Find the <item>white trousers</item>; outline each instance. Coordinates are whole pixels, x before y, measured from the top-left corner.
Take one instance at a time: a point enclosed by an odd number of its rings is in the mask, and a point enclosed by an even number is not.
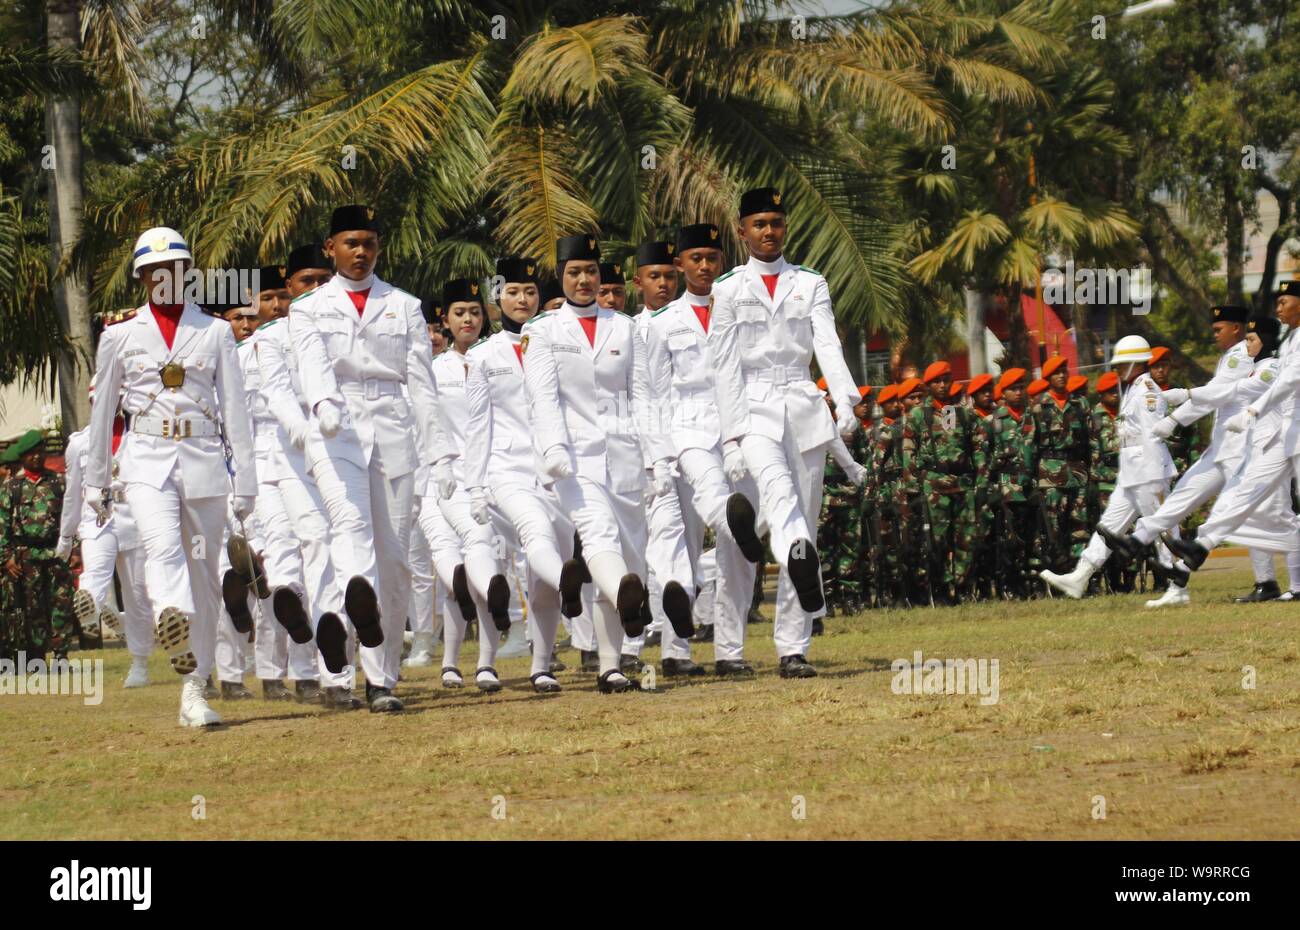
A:
[[[227,498],[223,496],[191,498],[183,496],[175,468],[161,489],[129,480],[125,487],[126,497],[135,518],[146,557],[145,584],[151,606],[160,612],[167,607],[175,607],[191,618],[191,647],[197,662],[196,676],[203,678],[211,673],[215,658],[217,623],[220,611],[220,561],[214,550],[222,548],[226,519]]]
[[[291,588],[310,605],[304,581],[304,559],[279,484],[259,483],[255,511],[260,529],[263,561],[270,590],[283,586]],[[255,656],[257,677],[263,681],[283,679],[287,675],[290,680],[317,680],[318,654],[314,641],[302,644],[292,642],[283,626],[275,618],[270,600],[260,604],[260,609],[255,615]]]
[[[1208,500],[1219,494],[1241,460],[1235,459],[1225,463],[1218,463],[1203,456],[1186,471],[1154,513],[1143,516],[1137,525],[1133,535],[1144,544],[1149,544],[1162,534],[1175,528],[1190,514]]]
[[[1252,449],[1242,469],[1234,475],[1216,501],[1208,518],[1198,531],[1197,542],[1211,550],[1239,529],[1251,515],[1281,489],[1286,489],[1296,473],[1296,460],[1285,455],[1283,443],[1279,437],[1266,449]],[[1290,540],[1300,539],[1300,519],[1292,512],[1285,521],[1284,535]]]
[[[1105,510],[1099,520],[1099,525],[1116,535],[1123,534],[1138,517],[1155,514],[1161,505],[1161,496],[1168,487],[1164,482],[1148,482],[1133,486],[1118,487],[1111,493]],[[1096,568],[1100,568],[1108,558],[1111,551],[1100,534],[1095,531],[1080,556]],[[1158,559],[1162,565],[1172,566],[1173,562],[1167,549],[1162,544],[1157,547]]]
[[[240,633],[234,627],[230,615],[223,605],[219,613],[215,655],[215,670],[218,681],[230,683],[242,683],[246,670],[246,657],[252,657],[256,662],[256,644],[251,641],[257,626],[257,620],[263,604],[251,591],[246,597],[246,605],[254,623],[253,630],[248,633]],[[227,535],[222,541],[219,558],[219,574],[222,578],[231,567],[226,544],[230,530],[228,521]],[[249,539],[249,546],[260,545],[260,538]],[[257,525],[254,520],[250,520],[249,532],[253,532]]]
[[[412,578],[411,601],[408,614],[409,627],[414,634],[432,634],[442,624],[435,621],[435,591],[437,587],[433,573],[432,558],[427,539],[422,529],[412,532],[409,560]],[[422,508],[422,499],[418,498],[416,506]]]
[[[321,494],[314,478],[304,471],[280,479],[276,484],[280,501],[291,525],[293,535],[299,548],[308,612],[314,635],[322,613],[332,604],[336,612],[341,605],[342,595],[332,555],[334,535]],[[319,680],[327,687],[354,687],[354,674],[347,669],[337,675],[328,672],[314,640],[302,646],[289,645],[289,677],[296,680],[309,679]],[[355,653],[354,638],[347,647],[349,657]]]
[[[122,549],[116,532],[111,528],[106,528],[96,537],[81,540],[80,550],[83,568],[77,587],[89,593],[98,607],[113,602],[113,574],[116,567],[121,583],[123,627],[128,651],[135,658],[147,658],[152,651],[154,643],[154,617],[147,591],[145,577],[146,559],[143,547],[138,545],[128,549]]]
[[[1253,548],[1249,552],[1254,575],[1257,583],[1277,580],[1274,558],[1275,552]],[[1290,590],[1294,592],[1300,591],[1300,550],[1286,553],[1286,563]]]

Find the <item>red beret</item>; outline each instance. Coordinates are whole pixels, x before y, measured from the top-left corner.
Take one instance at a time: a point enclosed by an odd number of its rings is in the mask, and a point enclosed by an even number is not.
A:
[[[877,395],[877,403],[882,405],[894,399],[897,392],[897,385],[893,384],[888,384],[881,388]]]
[[[1160,361],[1170,355],[1170,349],[1166,347],[1160,346],[1152,349],[1149,364],[1154,364]]]
[[[1073,393],[1087,386],[1088,380],[1086,376],[1080,375],[1074,375],[1069,378],[1067,382],[1067,392]]]
[[[903,399],[920,387],[922,382],[918,379],[914,377],[905,380],[897,387],[897,398]]]
[[[1001,375],[998,380],[997,386],[999,393],[1002,391],[1027,377],[1027,373],[1025,369],[1019,368],[1011,368],[1004,371]]]
[[[1115,371],[1108,371],[1101,375],[1095,385],[1095,390],[1099,393],[1116,389],[1118,385],[1118,377]]]
[[[1047,359],[1042,368],[1042,378],[1048,378],[1062,366],[1068,365],[1068,360],[1063,356],[1057,355]]]
[[[963,388],[960,382],[954,381],[950,386],[949,393],[949,397],[959,397],[963,392]]]
[[[859,390],[860,396],[865,398],[867,396],[872,392],[872,387],[868,385],[860,385]]]
[[[965,392],[971,396],[987,387],[992,383],[992,376],[988,374],[979,374],[972,378],[968,384]]]
[[[951,365],[945,361],[936,361],[929,365],[925,370],[922,380],[926,385],[932,381],[943,376],[951,374]]]
[[[1044,379],[1037,379],[1029,384],[1028,389],[1028,396],[1034,396],[1048,389],[1048,382]]]

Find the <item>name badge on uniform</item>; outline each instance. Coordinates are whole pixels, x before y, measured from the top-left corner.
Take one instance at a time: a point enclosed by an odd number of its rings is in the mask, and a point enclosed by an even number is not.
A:
[[[169,362],[162,367],[160,371],[160,375],[163,386],[172,389],[176,389],[182,386],[185,380],[185,370],[184,366],[176,362]]]
[[[681,335],[695,335],[689,328],[682,327],[677,329],[672,330],[667,333],[667,337],[671,337]]]
[[[576,346],[568,345],[561,343],[555,343],[552,347],[553,351],[560,352],[566,352],[576,354],[581,354],[581,349]]]
[[[611,356],[617,356],[621,355],[621,351],[617,349],[610,349],[608,353]]]
[[[384,314],[385,318],[392,319],[396,319],[396,313],[391,311]]]
[[[741,298],[734,301],[735,306],[739,307],[746,306],[760,306],[762,305],[761,301],[755,298]]]
[[[485,369],[485,375],[487,378],[491,378],[510,375],[514,373],[514,370],[508,367],[502,368],[491,368]]]

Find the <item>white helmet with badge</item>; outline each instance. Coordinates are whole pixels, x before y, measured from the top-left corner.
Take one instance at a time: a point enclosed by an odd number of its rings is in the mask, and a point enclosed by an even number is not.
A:
[[[1110,362],[1111,366],[1148,363],[1151,359],[1152,353],[1149,344],[1141,335],[1129,335],[1121,338],[1114,345]]]
[[[180,233],[170,227],[155,227],[144,232],[137,238],[133,251],[133,275],[138,277],[142,267],[155,264],[164,264],[184,260],[193,263],[193,257],[186,241]]]

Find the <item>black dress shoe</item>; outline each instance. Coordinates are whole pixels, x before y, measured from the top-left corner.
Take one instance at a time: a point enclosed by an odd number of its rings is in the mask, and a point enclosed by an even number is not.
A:
[[[1163,566],[1153,558],[1149,560],[1151,570],[1158,583],[1166,587],[1171,583],[1181,587],[1185,588],[1190,580],[1190,572],[1184,569],[1180,569],[1172,566],[1168,567]]]
[[[689,659],[664,658],[661,663],[662,672],[665,677],[698,677],[706,674],[706,669]]]
[[[324,612],[317,626],[316,640],[318,649],[328,670],[334,674],[342,673],[349,663],[347,652],[347,632],[340,617],[332,612]]]
[[[559,591],[561,599],[561,614],[567,618],[572,618],[580,615],[583,608],[581,593],[587,574],[585,564],[576,559],[571,558],[563,563],[559,583]]]
[[[221,681],[221,698],[224,700],[246,700],[254,698],[254,694],[240,682],[229,682]]]
[[[1145,547],[1131,535],[1114,533],[1105,527],[1098,524],[1096,531],[1104,540],[1108,548],[1117,553],[1124,559],[1130,561],[1137,558]]]
[[[662,642],[662,635],[660,631],[655,631],[646,635],[644,645],[646,648],[660,646]]]
[[[797,654],[780,657],[780,678],[809,678],[818,676],[816,670],[803,655]]]
[[[1282,593],[1275,579],[1266,582],[1256,583],[1253,590],[1249,594],[1233,598],[1235,603],[1257,603],[1281,598]]]
[[[599,672],[599,655],[597,650],[580,650],[580,671],[586,673],[595,673]]]
[[[627,678],[616,670],[610,670],[601,674],[597,679],[598,692],[606,694],[640,690],[640,685],[637,681]]]
[[[820,560],[814,543],[807,539],[795,541],[790,548],[787,561],[788,574],[802,609],[810,613],[820,611],[825,605],[819,572]]]
[[[304,644],[311,641],[313,636],[308,617],[302,599],[296,591],[286,586],[281,586],[275,589],[272,598],[272,607],[275,618],[287,632],[295,644]]]
[[[240,575],[232,569],[228,569],[222,577],[222,595],[223,603],[237,632],[247,635],[253,627],[253,619],[247,604],[248,587]]]
[[[554,673],[564,671],[567,669],[567,665],[562,661],[553,655],[549,664],[549,672]]]
[[[621,654],[619,662],[619,671],[625,674],[634,673],[639,673],[642,668],[642,664],[638,656],[627,654]]]
[[[357,710],[364,706],[363,702],[354,696],[352,689],[344,687],[324,687],[321,694],[321,702],[326,708],[336,710]]]
[[[511,625],[509,610],[511,592],[509,583],[504,575],[498,574],[492,577],[489,583],[487,593],[487,605],[489,613],[497,630],[503,633],[508,631]]]
[[[464,565],[460,564],[453,569],[452,593],[464,619],[468,624],[477,618],[476,607],[470,590]]]
[[[616,598],[616,607],[626,636],[634,638],[642,633],[646,625],[643,609],[646,603],[647,592],[641,579],[637,574],[629,572],[621,579]]]
[[[371,713],[394,713],[404,711],[404,704],[394,695],[390,689],[371,686],[367,681],[366,688],[366,698]]]
[[[694,634],[695,628],[693,623],[691,598],[677,580],[670,580],[664,585],[662,600],[664,612],[675,633],[681,638],[687,639]]]
[[[745,495],[738,492],[730,495],[726,505],[726,517],[729,531],[746,559],[753,563],[757,563],[762,559],[764,552],[763,544],[756,531],[756,513],[752,504]]]
[[[318,681],[312,680],[297,680],[294,686],[295,697],[299,703],[316,703],[320,702],[322,696],[322,692]]]
[[[824,635],[824,623],[823,618],[813,618],[811,635],[816,636]]]
[[[348,582],[345,589],[344,608],[356,631],[357,637],[363,646],[375,648],[383,643],[384,637],[380,621],[380,611],[375,591],[366,579],[360,576],[353,576]]]
[[[717,660],[715,664],[715,674],[721,677],[750,677],[756,674],[753,666],[745,660]]]
[[[692,642],[714,642],[714,624],[703,624],[697,630],[696,634],[690,638]]]
[[[295,695],[280,680],[262,680],[263,699],[270,701],[296,701]]]
[[[746,619],[746,624],[762,623],[767,622],[766,619],[757,608],[751,608],[748,613]]]
[[[1209,551],[1197,541],[1177,538],[1167,534],[1162,538],[1167,547],[1176,555],[1193,571],[1199,569],[1209,555]]]
[[[539,672],[530,676],[530,681],[535,692],[545,694],[558,693],[563,689],[554,676],[547,672]]]

